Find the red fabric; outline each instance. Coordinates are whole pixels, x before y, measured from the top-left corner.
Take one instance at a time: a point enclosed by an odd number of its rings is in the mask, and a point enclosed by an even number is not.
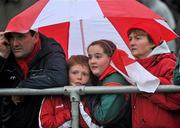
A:
[[[129,41],[127,33],[129,30],[131,28],[137,24],[137,23],[140,24],[145,23],[149,24],[154,27],[153,28],[157,29],[161,32],[160,34],[162,35],[160,35],[162,39],[163,39],[167,42],[178,37],[178,35],[177,35],[162,25],[158,24],[155,20],[151,19],[142,18],[138,18],[126,17],[127,18],[121,17],[110,17],[107,19],[109,19],[111,23],[115,28],[119,34],[120,34],[124,41],[127,45],[129,48],[130,46]],[[135,10],[134,12],[136,12]]]
[[[103,72],[99,78],[99,81],[103,80],[106,76],[110,75],[116,72],[115,68],[114,70],[109,64],[109,67],[106,68],[104,72]]]
[[[38,41],[37,41],[33,50],[29,56],[26,57],[28,58],[22,59],[17,59],[17,62],[20,67],[22,70],[24,75],[24,79],[26,79],[29,72],[28,64],[30,64],[33,59],[36,55],[39,50],[41,45],[40,40],[39,38]]]
[[[163,54],[150,57],[143,59],[136,60],[142,65],[142,66],[154,75],[158,77],[159,78],[163,77],[165,79],[161,79],[160,84],[172,84],[172,78],[173,70],[176,64],[176,56],[174,54],[168,53],[167,54]]]
[[[25,79],[26,79],[28,74],[29,70],[28,66],[26,62],[22,60],[17,60],[17,62],[23,72],[24,78]]]
[[[63,124],[67,121],[71,120],[71,111],[70,107],[71,105],[68,97],[55,96],[53,97],[46,97],[43,102],[41,106],[40,115],[40,122],[42,127],[45,128],[57,128]]]
[[[69,97],[61,96],[55,96],[51,97],[46,97],[41,106],[40,115],[40,123],[43,128],[57,128],[64,124],[66,122],[72,119],[71,112],[71,105]],[[84,119],[83,120],[81,113],[80,115],[80,124],[82,128],[88,128],[88,127]],[[88,115],[90,115],[90,111],[87,105],[86,104],[85,100],[83,100],[81,101],[84,107],[85,111]]]
[[[112,61],[117,68],[125,74],[127,75],[127,70],[126,72],[125,66],[126,66],[135,62],[136,61],[128,57],[128,54],[122,50],[118,49],[117,48],[111,58]]]
[[[67,60],[68,58],[68,47],[69,35],[69,31],[70,23],[68,22],[63,23],[54,25],[52,25],[48,26],[37,29],[40,30],[38,31],[45,35],[49,37],[53,37],[63,48],[65,52],[66,58]]]
[[[97,3],[104,16],[108,18],[108,19],[119,34],[127,44],[128,45],[129,45],[129,41],[127,35],[127,29],[134,24],[139,23],[148,22],[148,24],[154,25],[154,24],[158,26],[157,29],[161,31],[163,36],[162,38],[166,40],[167,42],[172,39],[177,38],[177,35],[173,32],[162,25],[161,25],[153,19],[157,19],[162,20],[163,19],[148,8],[141,4],[135,0],[97,0]],[[48,34],[48,36],[50,36],[56,39],[62,46],[65,50],[67,56],[68,50],[68,46],[69,38],[67,40],[63,40],[67,38],[59,37],[57,36],[62,35],[70,35],[68,34],[72,32],[66,31],[68,33],[59,33],[60,28],[55,26],[57,25],[58,26],[62,23],[68,21],[66,22],[71,22],[74,18],[75,15],[67,14],[69,18],[62,19],[58,16],[56,16],[60,13],[56,13],[54,12],[59,12],[62,7],[56,7],[56,5],[61,5],[56,3],[61,2],[63,1],[55,1],[51,2],[48,0],[39,0],[39,1],[18,15],[13,18],[8,24],[6,28],[6,31],[21,32],[26,32],[30,29],[38,29],[42,27],[49,26],[46,30]],[[78,12],[82,12],[84,8],[83,6],[82,8],[78,8]],[[70,3],[69,10],[73,12],[72,8]],[[51,16],[53,16],[58,19],[52,20]],[[68,29],[64,25],[63,28],[61,26],[61,29]],[[47,22],[42,22],[43,19],[46,19]],[[89,16],[94,18],[93,14]],[[62,11],[61,9],[61,12],[66,12],[66,10]],[[53,27],[53,31],[51,31],[52,29],[51,24]],[[49,33],[53,33],[54,34],[49,34]],[[82,6],[85,4],[81,4]],[[51,7],[54,6],[54,8]],[[95,15],[96,18],[96,14],[94,14]],[[51,4],[50,6],[48,5]],[[128,8],[130,7],[131,9]],[[39,15],[42,14],[44,15]]]
[[[102,84],[105,86],[117,86],[118,84],[118,86],[122,84],[118,82],[109,82]]]
[[[121,17],[132,17],[147,18],[162,19],[162,18],[143,5],[134,0],[125,0],[127,1],[121,0],[117,0],[113,1],[109,0],[110,1],[101,0],[97,0],[98,3],[102,11],[106,17]],[[51,11],[46,11],[50,14],[42,12],[45,7],[47,7],[50,2],[49,0],[39,0],[33,5],[18,15],[13,18],[8,24],[6,28],[6,31],[20,32],[24,32],[30,29],[35,21],[39,21],[37,19],[40,14],[43,13],[46,19],[52,15],[50,12],[53,12]],[[130,6],[129,5],[129,3],[131,3],[131,7],[135,8],[136,11],[135,11],[126,7]],[[55,2],[54,6],[58,5]],[[57,24],[57,22],[53,23],[51,24]],[[57,10],[52,10],[55,11],[59,11]],[[78,11],[82,11],[84,10],[80,10]],[[71,5],[70,8],[68,9],[71,9]],[[52,1],[51,4],[53,4]],[[53,7],[51,6],[50,6],[48,7]],[[36,27],[39,28],[39,27],[40,26]]]
[[[97,0],[98,3],[103,13],[106,17],[129,17],[138,18],[136,17],[141,18],[146,18],[163,19],[158,15],[142,4],[141,4],[135,0]],[[127,8],[130,7],[131,7],[131,9]]]
[[[136,61],[128,57],[128,54],[123,51],[124,50],[116,49],[113,54],[111,58],[111,60],[118,69],[122,72],[127,75],[127,70],[126,72],[125,66],[129,65],[130,64],[135,62]],[[113,68],[112,68],[110,64],[109,67],[108,66],[104,72],[103,72],[99,78],[100,81],[106,77],[107,76],[116,72],[118,72]]]
[[[176,93],[172,94],[163,94],[159,93],[153,94],[144,93],[140,94],[132,94],[132,116],[133,128],[178,128],[180,125],[180,94]],[[160,79],[161,84],[172,84],[172,80],[173,70],[176,64],[175,57],[173,54],[164,54],[160,55],[154,56],[136,61],[140,62],[139,63],[154,75]],[[174,111],[177,110],[179,111]]]
[[[42,10],[46,5],[48,2],[48,0],[40,0],[32,6],[30,7],[26,10],[16,16],[15,17],[11,19],[6,28],[6,31],[11,32],[15,32],[24,33],[28,32],[31,28],[31,27],[39,15]]]

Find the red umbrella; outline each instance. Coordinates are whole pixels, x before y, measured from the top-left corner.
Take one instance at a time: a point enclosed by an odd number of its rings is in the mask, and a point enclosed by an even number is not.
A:
[[[177,36],[168,26],[162,18],[143,5],[134,0],[74,0],[41,0],[29,8],[12,19],[7,26],[6,31],[21,32],[25,32],[31,29],[39,29],[39,31],[49,36],[53,37],[60,42],[66,52],[66,55],[81,54],[86,54],[86,48],[90,42],[100,39],[107,39],[112,41],[116,43],[119,49],[123,50],[127,53],[130,58],[133,58],[128,47],[127,31],[134,24],[141,23],[145,21],[153,26],[157,27],[160,32],[162,38],[167,41],[171,40],[176,38]],[[136,73],[136,79],[133,78],[132,74],[127,71],[128,75],[132,81],[138,82],[141,81],[141,85],[145,84],[147,79],[144,79],[144,84],[140,74],[139,79]],[[148,73],[147,78],[153,80],[158,80]],[[151,85],[156,85],[151,91],[155,90],[159,81],[157,81]],[[129,64],[124,64],[127,70],[128,65],[131,65],[133,63],[127,63]],[[142,86],[141,90],[144,90]],[[148,84],[149,88],[151,86]]]
[[[68,51],[68,44],[75,44],[74,46],[70,45],[69,49],[70,55],[73,54],[85,53],[85,49],[88,44],[94,40],[104,38],[109,39],[118,43],[118,41],[107,36],[107,35],[111,35],[120,34],[123,39],[124,39],[127,44],[128,41],[126,35],[127,30],[134,24],[143,22],[147,22],[158,28],[161,32],[161,35],[164,40],[168,41],[173,39],[178,36],[171,30],[163,19],[159,16],[143,5],[134,0],[91,0],[87,1],[83,0],[67,0],[69,1],[63,0],[60,1],[56,0],[40,0],[34,5],[18,15],[11,20],[6,29],[7,31],[11,31],[24,32],[30,29],[35,29],[39,28],[41,32],[45,33],[46,35],[53,36],[63,44],[65,51]],[[83,46],[81,50],[72,52],[71,47]],[[69,39],[69,34],[73,33],[73,32],[80,35],[79,37],[75,36]],[[86,27],[89,32],[91,31],[92,33],[86,33]],[[75,32],[74,29],[79,29]],[[81,45],[76,45],[78,42]],[[71,43],[71,39],[74,42]]]

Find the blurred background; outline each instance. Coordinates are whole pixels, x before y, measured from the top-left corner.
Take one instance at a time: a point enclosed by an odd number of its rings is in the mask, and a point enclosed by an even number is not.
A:
[[[25,9],[33,4],[37,1],[39,0],[0,0],[0,25],[1,23],[0,27],[0,31],[4,31],[6,26],[10,19]]]
[[[180,0],[137,0],[158,14],[166,20],[166,21],[173,30],[179,35],[180,35]],[[169,42],[168,45],[171,51],[175,53],[177,53],[180,48],[180,39],[176,39],[176,40]]]

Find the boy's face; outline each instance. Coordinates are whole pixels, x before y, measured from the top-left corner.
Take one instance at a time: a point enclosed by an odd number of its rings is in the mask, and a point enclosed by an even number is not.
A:
[[[90,80],[90,71],[88,67],[87,66],[83,66],[83,65],[78,64],[76,65],[75,65],[71,67],[70,66],[69,73],[69,83],[72,85],[83,85],[87,84]]]

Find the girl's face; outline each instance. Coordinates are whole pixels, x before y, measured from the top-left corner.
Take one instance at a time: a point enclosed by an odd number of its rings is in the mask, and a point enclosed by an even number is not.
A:
[[[88,67],[83,65],[78,64],[73,66],[72,66],[69,71],[69,81],[71,85],[82,85],[87,84],[90,80],[90,71]]]
[[[143,35],[137,34],[133,32],[129,35],[130,46],[131,54],[132,52],[133,56],[139,59],[141,59],[145,58],[151,53],[153,48],[155,45],[149,41],[147,35]]]
[[[92,45],[94,46],[90,46],[88,50],[89,62],[90,68],[93,74],[98,77],[102,74],[109,65],[110,63],[110,57],[106,54],[104,52],[103,48],[101,46],[97,45]]]

